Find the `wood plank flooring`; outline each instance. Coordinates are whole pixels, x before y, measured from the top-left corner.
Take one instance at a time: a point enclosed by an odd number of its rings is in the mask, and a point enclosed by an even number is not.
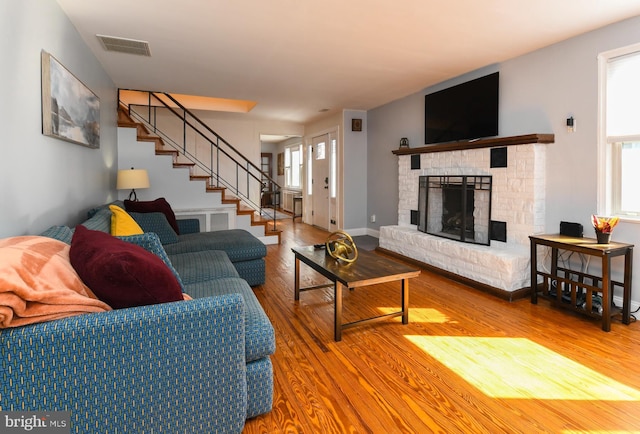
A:
[[[277,224],[283,231],[281,245],[268,246],[266,284],[253,289],[275,327],[277,349],[273,357],[275,386],[273,411],[245,422],[245,433],[640,433],[640,324],[623,325],[618,317],[613,319],[611,333],[602,332],[599,322],[551,307],[544,299],[534,306],[526,299],[508,302],[423,270],[419,277],[410,281],[410,323],[402,326],[400,318],[345,330],[341,343],[333,340],[333,292],[332,288],[303,292],[299,302],[294,302],[294,257],[290,247],[322,243],[328,233],[289,219]],[[343,297],[345,322],[397,309],[400,304],[400,284],[392,283],[348,291]],[[326,282],[323,278],[305,265],[301,265],[301,284],[305,286]]]

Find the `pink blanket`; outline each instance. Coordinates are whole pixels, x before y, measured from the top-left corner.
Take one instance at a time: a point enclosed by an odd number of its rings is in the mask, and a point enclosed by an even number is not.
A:
[[[84,285],[69,261],[69,245],[47,237],[31,236],[22,236],[0,240],[0,328],[16,327],[28,324],[49,321],[74,315],[112,310],[107,304],[97,299],[90,289]]]

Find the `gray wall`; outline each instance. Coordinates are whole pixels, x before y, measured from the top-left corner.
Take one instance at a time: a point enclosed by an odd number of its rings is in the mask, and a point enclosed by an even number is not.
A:
[[[364,234],[367,226],[367,177],[367,112],[346,109],[343,113],[344,121],[344,132],[341,146],[342,156],[338,163],[339,168],[342,167],[343,199],[344,218],[343,223],[343,228],[353,234]],[[350,130],[353,118],[362,119],[362,131],[358,132]]]
[[[87,209],[115,198],[116,156],[116,91],[114,85],[59,6],[56,1],[23,0],[19,1],[1,1],[0,6],[0,88],[0,124],[2,128],[0,167],[0,237],[39,233],[53,224],[75,224],[84,218]],[[101,112],[101,148],[96,150],[41,135],[41,49],[49,52],[100,98]]]
[[[393,150],[398,149],[400,139],[404,137],[409,139],[410,147],[424,146],[424,94],[418,93],[393,102],[368,112],[368,143],[367,164],[368,168],[367,215],[376,214],[376,223],[368,222],[368,227],[374,230],[373,235],[382,226],[386,225],[397,224],[398,218],[398,158],[392,154]]]
[[[640,17],[635,17],[478,71],[471,72],[463,76],[375,109],[368,111],[368,213],[377,213],[378,223],[368,223],[372,231],[378,230],[380,226],[397,224],[397,157],[391,154],[401,136],[409,137],[411,146],[424,146],[424,95],[456,83],[466,81],[496,70],[500,70],[500,136],[507,136],[531,133],[555,133],[555,143],[547,145],[546,232],[558,232],[560,220],[583,223],[586,236],[594,237],[590,221],[591,214],[597,213],[597,193],[598,69],[597,56],[600,52],[640,42]],[[612,240],[640,245],[640,223],[622,221],[614,231]],[[567,133],[564,120],[571,115],[577,120],[577,133]],[[640,279],[634,279],[633,300],[640,300]],[[635,255],[634,268],[640,269],[640,255]],[[621,268],[618,260],[614,265],[618,276]]]

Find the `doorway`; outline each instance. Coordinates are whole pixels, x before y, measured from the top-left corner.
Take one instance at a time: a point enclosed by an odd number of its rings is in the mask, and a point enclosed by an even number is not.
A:
[[[337,163],[337,141],[335,132],[330,132],[313,137],[311,145],[307,149],[307,165],[308,163],[307,179],[311,187],[308,191],[311,200],[312,210],[310,218],[313,225],[326,230],[330,230],[337,225],[337,195],[338,177]]]
[[[262,190],[261,207],[270,207],[276,204],[274,200],[273,194],[271,194],[275,189],[275,187],[269,179],[273,179],[272,164],[273,166],[273,154],[271,153],[261,152],[261,176]]]

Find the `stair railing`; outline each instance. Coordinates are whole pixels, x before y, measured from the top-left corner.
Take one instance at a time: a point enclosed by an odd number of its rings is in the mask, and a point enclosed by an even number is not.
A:
[[[121,97],[121,89],[118,89],[119,103],[126,107],[131,118],[142,123],[156,135],[162,138],[165,144],[177,152],[195,166],[192,175],[202,174],[209,179],[208,186],[215,187],[223,187],[229,190],[247,206],[273,221],[273,229],[276,230],[276,208],[280,203],[281,186],[272,178],[203,121],[170,94],[164,92],[134,91],[137,95],[146,95],[144,104],[139,98],[134,102],[124,102]],[[271,196],[273,211],[272,215],[262,207],[266,196]]]

